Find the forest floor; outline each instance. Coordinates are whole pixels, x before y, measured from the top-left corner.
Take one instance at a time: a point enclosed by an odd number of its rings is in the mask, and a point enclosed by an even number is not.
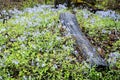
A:
[[[58,9],[53,8],[53,5],[38,5],[31,8],[26,8],[22,10],[19,10],[15,8],[10,10],[3,10],[1,11],[0,20],[0,71],[1,69],[0,75],[0,79],[26,79],[24,80],[31,79],[56,79],[60,80],[62,79],[66,80],[71,78],[72,80],[77,79],[77,80],[82,79],[98,80],[102,78],[103,80],[107,80],[111,79],[117,80],[120,78],[119,73],[120,75],[120,15],[118,14],[114,11],[110,10],[102,11],[98,11],[95,13],[93,13],[86,9],[82,9],[78,8],[69,9],[61,4]],[[86,62],[82,61],[78,51],[75,47],[75,41],[76,40],[72,39],[71,35],[63,35],[67,33],[63,28],[59,20],[59,15],[63,12],[70,12],[75,14],[77,18],[80,27],[89,40],[94,46],[99,53],[108,63],[111,66],[110,71],[104,72],[97,72],[97,71],[93,69],[89,70],[90,67]]]

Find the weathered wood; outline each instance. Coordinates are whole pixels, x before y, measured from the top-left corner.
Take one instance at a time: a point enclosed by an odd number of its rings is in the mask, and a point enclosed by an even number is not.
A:
[[[61,13],[59,19],[60,17],[60,20],[63,26],[65,26],[68,33],[70,33],[75,39],[79,49],[84,59],[89,62],[91,66],[95,66],[93,65],[99,66],[106,67],[107,65],[106,61],[100,56],[96,50],[91,44],[89,41],[82,32],[80,28],[76,18],[75,15],[68,12],[64,13]]]

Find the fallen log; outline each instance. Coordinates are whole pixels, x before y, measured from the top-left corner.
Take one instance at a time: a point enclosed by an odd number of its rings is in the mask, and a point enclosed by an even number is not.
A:
[[[76,18],[75,15],[68,12],[64,13],[61,13],[59,18],[63,26],[65,26],[66,31],[72,35],[75,39],[76,40],[76,44],[77,44],[79,49],[81,53],[80,55],[82,55],[85,60],[89,63],[91,67],[95,65],[98,67],[107,67],[108,66],[106,61],[102,58],[96,50],[91,44],[84,34],[82,32],[80,28]]]

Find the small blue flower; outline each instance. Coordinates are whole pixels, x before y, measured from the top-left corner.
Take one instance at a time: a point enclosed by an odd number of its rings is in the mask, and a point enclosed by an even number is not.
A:
[[[12,63],[17,64],[15,65],[19,64],[19,61],[18,60],[12,60]]]

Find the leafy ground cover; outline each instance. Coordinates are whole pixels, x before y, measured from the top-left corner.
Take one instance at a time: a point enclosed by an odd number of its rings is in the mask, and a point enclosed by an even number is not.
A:
[[[43,5],[38,5],[37,7],[29,8],[23,9],[25,10],[20,11],[16,9],[12,10],[8,10],[8,13],[12,15],[12,18],[8,20],[5,24],[3,24],[3,20],[0,20],[0,79],[3,80],[57,80],[109,80],[119,80],[120,76],[120,62],[119,58],[115,58],[116,61],[111,60],[108,62],[117,62],[116,65],[116,69],[105,70],[99,72],[95,70],[95,68],[90,69],[88,65],[84,61],[80,63],[80,62],[74,55],[78,56],[78,51],[74,48],[75,42],[71,37],[72,36],[68,35],[65,36],[66,32],[62,27],[62,26],[59,21],[59,14],[62,12],[70,11],[65,8],[65,7],[61,5],[58,9],[51,8],[50,4],[49,6]],[[112,17],[111,14],[115,12],[110,12],[101,14],[103,12],[98,12],[94,14],[90,12],[85,9],[81,10],[75,9],[77,18],[83,31],[89,39],[94,46],[96,46],[96,48],[100,47],[99,49],[104,51],[102,53],[101,51],[102,56],[106,58],[107,54],[113,53],[117,55],[118,56],[120,52],[120,16],[118,15]],[[2,11],[2,13],[6,13],[6,11]],[[106,14],[111,13],[108,15],[103,15],[106,13]]]
[[[110,10],[106,11],[97,11],[96,14],[93,14],[88,11],[84,9],[84,11],[82,10],[77,11],[77,15],[80,25],[81,28],[83,28],[83,30],[86,34],[90,40],[95,46],[100,47],[104,49],[105,53],[115,52],[116,51],[120,52],[120,44],[117,43],[120,41],[120,15],[116,14],[115,12]]]

